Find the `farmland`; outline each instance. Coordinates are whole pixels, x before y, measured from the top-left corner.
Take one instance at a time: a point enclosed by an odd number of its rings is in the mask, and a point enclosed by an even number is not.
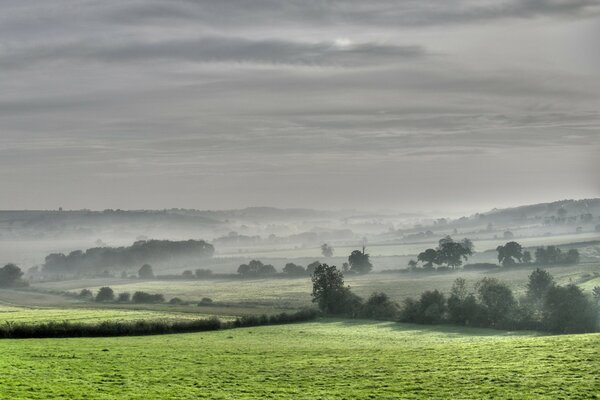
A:
[[[291,309],[305,307],[311,304],[310,293],[312,284],[307,276],[296,278],[273,278],[241,280],[237,279],[191,280],[140,280],[108,278],[39,283],[33,286],[38,290],[67,291],[75,293],[85,288],[96,290],[102,286],[110,286],[117,292],[133,292],[138,290],[162,293],[166,298],[179,297],[186,301],[196,302],[205,297],[209,297],[217,303],[255,308],[274,307],[282,309]],[[535,267],[503,269],[496,271],[460,271],[452,273],[427,274],[417,273],[374,273],[362,276],[347,275],[346,282],[358,295],[365,297],[376,291],[383,291],[396,301],[401,302],[404,298],[418,296],[422,291],[437,289],[447,293],[456,277],[464,277],[471,286],[478,280],[486,276],[494,277],[508,283],[518,295],[524,292],[528,276]],[[556,266],[546,267],[559,284],[575,283],[591,290],[593,281],[600,275],[600,263],[596,261],[588,261],[575,266]]]
[[[146,310],[107,309],[91,308],[39,308],[8,306],[0,305],[0,322],[24,324],[34,324],[50,322],[60,322],[64,321],[86,323],[95,323],[103,321],[114,321],[167,320],[171,321],[204,318],[208,317],[207,315],[198,313],[194,314],[190,313],[165,312]]]
[[[253,398],[495,398],[594,398],[599,392],[597,377],[600,372],[600,335],[537,336],[527,332],[516,333],[478,329],[463,329],[361,321],[323,320],[319,322],[191,334],[117,338],[12,340],[0,341],[2,383],[0,387],[0,397],[49,399],[58,397],[103,399],[122,398],[166,398],[181,399],[204,398],[228,399]]]

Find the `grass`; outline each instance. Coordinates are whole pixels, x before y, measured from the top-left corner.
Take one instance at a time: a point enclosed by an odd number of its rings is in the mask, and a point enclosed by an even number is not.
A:
[[[198,301],[204,297],[209,297],[218,303],[223,303],[253,309],[252,313],[257,313],[256,308],[272,308],[286,310],[311,306],[311,282],[308,277],[292,278],[237,280],[216,280],[166,281],[156,280],[148,281],[116,279],[90,279],[75,281],[51,282],[37,284],[33,287],[43,290],[67,290],[75,293],[86,287],[96,291],[99,287],[109,285],[117,292],[134,292],[139,290],[164,294],[166,299],[179,297],[187,301]],[[471,286],[478,280],[486,276],[494,277],[508,283],[518,296],[524,293],[529,274],[535,267],[483,272],[479,271],[432,274],[373,273],[365,276],[347,276],[346,282],[358,295],[366,297],[375,291],[383,291],[396,301],[400,302],[407,297],[418,297],[423,291],[437,289],[447,293],[457,277],[464,277]],[[559,284],[576,283],[588,290],[592,284],[586,282],[600,274],[600,262],[594,261],[572,266],[554,266],[546,268]]]
[[[126,398],[131,399],[167,398],[172,399],[297,399],[498,398],[560,398],[581,399],[598,398],[600,390],[597,378],[600,374],[600,335],[537,336],[529,332],[516,333],[476,329],[466,329],[357,321],[325,320],[319,322],[202,333],[141,337],[11,340],[0,340],[0,372],[3,378],[0,384],[0,398],[23,399],[79,398],[96,399]]]
[[[188,320],[204,318],[208,318],[209,314],[193,313],[169,312],[142,310],[79,308],[35,308],[8,306],[0,305],[0,323],[34,324],[52,322],[61,322],[65,321],[81,323],[95,323],[103,321],[138,321],[142,320],[149,321],[171,321]],[[224,317],[224,319],[234,319],[230,317]]]

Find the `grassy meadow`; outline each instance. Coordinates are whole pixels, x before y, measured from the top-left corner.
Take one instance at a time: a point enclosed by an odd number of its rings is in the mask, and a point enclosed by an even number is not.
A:
[[[0,305],[0,323],[31,324],[54,322],[64,322],[62,321],[85,323],[95,323],[105,321],[135,321],[148,320],[152,321],[163,320],[174,321],[205,318],[210,316],[206,314],[196,313],[188,313],[169,311],[140,310],[124,309],[80,308],[55,307],[41,308],[10,306]],[[218,316],[223,319],[231,319],[231,317],[223,316]]]
[[[3,377],[0,387],[0,398],[21,399],[85,398],[92,399],[126,398],[131,399],[167,398],[172,399],[320,399],[502,398],[591,399],[600,396],[600,334],[552,336],[539,336],[529,332],[513,332],[359,321],[323,320],[318,322],[189,334],[136,337],[9,340],[0,341],[0,372]]]
[[[148,280],[105,278],[39,283],[32,285],[34,289],[45,291],[67,291],[76,293],[85,288],[95,291],[101,286],[110,286],[116,292],[127,292],[144,291],[163,294],[167,300],[173,297],[178,297],[186,301],[195,302],[199,301],[204,297],[209,297],[219,304],[251,309],[277,309],[286,310],[311,306],[311,282],[309,277],[297,277],[295,278],[234,279],[196,280]],[[355,293],[366,298],[375,291],[383,291],[396,301],[401,302],[407,297],[418,297],[423,291],[437,289],[447,293],[457,277],[464,277],[472,287],[476,281],[486,276],[497,278],[508,283],[517,295],[524,294],[528,277],[532,270],[537,267],[503,269],[495,271],[460,271],[449,273],[428,274],[418,273],[373,273],[362,276],[348,275],[345,280]],[[596,282],[600,277],[600,261],[587,261],[578,265],[568,266],[550,266],[546,268],[554,277],[558,284],[576,283],[589,290],[595,286],[589,282]]]

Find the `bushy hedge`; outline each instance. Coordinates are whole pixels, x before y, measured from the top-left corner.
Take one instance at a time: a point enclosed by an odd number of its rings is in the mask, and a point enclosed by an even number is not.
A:
[[[293,323],[317,319],[319,312],[310,308],[293,313],[285,313],[269,316],[265,315],[259,316],[244,316],[230,322],[224,322],[215,317],[206,319],[175,321],[105,321],[95,324],[89,324],[69,321],[34,324],[20,324],[10,323],[0,326],[0,338],[20,339],[25,338],[50,338],[85,337],[135,336],[197,332],[265,325],[271,325]]]

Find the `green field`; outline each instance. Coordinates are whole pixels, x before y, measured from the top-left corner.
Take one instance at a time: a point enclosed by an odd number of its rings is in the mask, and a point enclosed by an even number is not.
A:
[[[508,398],[587,399],[600,397],[600,334],[553,336],[538,336],[525,332],[515,333],[477,329],[465,329],[356,321],[325,321],[319,322],[190,334],[137,337],[10,340],[0,341],[0,372],[3,378],[0,384],[0,398],[15,399],[85,398],[92,399],[195,399],[200,398],[223,399],[308,399],[487,398]]]
[[[102,321],[135,321],[144,320],[148,321],[167,320],[172,321],[193,319],[208,318],[208,314],[173,312],[166,312],[146,310],[109,309],[87,308],[39,308],[8,306],[0,305],[0,323],[9,323],[30,324],[67,321],[71,322],[94,323]],[[231,319],[231,317],[225,317],[219,316],[224,319]]]
[[[110,286],[117,292],[134,292],[138,290],[164,294],[165,298],[179,297],[187,301],[198,301],[204,297],[212,298],[216,302],[241,307],[290,309],[311,306],[311,280],[307,277],[300,278],[279,278],[240,280],[223,279],[213,280],[150,280],[146,281],[114,278],[39,283],[32,286],[40,290],[63,290],[77,292],[84,288],[89,288],[95,291],[102,286]],[[452,273],[426,274],[374,273],[363,276],[346,276],[346,282],[358,295],[366,297],[375,291],[383,291],[396,301],[401,302],[407,297],[417,297],[424,291],[436,289],[447,292],[457,277],[464,277],[472,287],[476,281],[486,276],[494,277],[508,283],[518,296],[524,292],[529,274],[536,267],[528,267],[485,272],[472,272],[460,271]],[[556,282],[560,284],[574,283],[579,284],[587,290],[594,287],[589,283],[600,277],[600,263],[596,261],[583,263],[573,266],[555,266],[546,268],[555,278]]]

